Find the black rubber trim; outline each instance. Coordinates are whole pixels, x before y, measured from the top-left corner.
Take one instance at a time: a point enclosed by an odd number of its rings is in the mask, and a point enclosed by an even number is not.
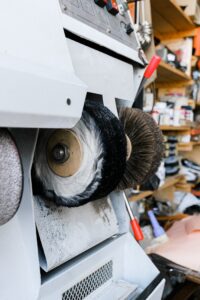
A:
[[[145,289],[135,300],[144,300],[148,298],[160,283],[164,278],[161,274],[160,272],[159,274]]]

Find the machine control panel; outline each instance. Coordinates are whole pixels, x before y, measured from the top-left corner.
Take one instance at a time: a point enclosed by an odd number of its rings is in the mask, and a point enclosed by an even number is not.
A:
[[[138,45],[130,19],[128,12],[120,14],[116,0],[59,0],[61,8],[63,13],[80,21],[105,34],[113,38],[130,47],[135,50],[138,48]]]
[[[108,0],[106,5],[108,12],[115,16],[119,13],[118,5],[117,4],[115,0]]]
[[[94,0],[96,4],[103,8],[105,5],[106,7],[107,1],[107,0]]]

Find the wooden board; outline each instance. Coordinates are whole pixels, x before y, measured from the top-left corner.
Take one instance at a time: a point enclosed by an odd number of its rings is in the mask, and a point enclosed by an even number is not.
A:
[[[200,141],[196,141],[198,142],[193,142],[193,146],[199,146],[200,145]]]
[[[189,152],[181,152],[180,155],[198,164],[200,164],[200,145],[196,144],[194,148],[193,146],[193,150]]]
[[[163,131],[190,131],[190,127],[188,126],[167,126],[163,125],[163,127],[161,124],[160,129]]]
[[[192,151],[193,147],[193,142],[188,142],[190,143],[178,143],[178,151],[180,151],[185,152]]]
[[[199,146],[200,144],[200,140],[199,142],[195,142],[183,143],[178,143],[178,151],[181,152],[190,152],[194,150],[192,149],[196,146]]]
[[[158,68],[157,74],[156,85],[168,84],[173,83],[173,84],[178,82],[184,85],[190,82],[191,78],[188,75],[172,66],[168,64],[163,61],[162,60]]]
[[[158,37],[163,39],[165,35],[171,36],[169,35],[185,31],[194,30],[195,26],[192,21],[183,11],[178,5],[176,1],[174,0],[151,0],[152,10],[153,27],[154,27],[156,35],[160,35]]]
[[[172,82],[174,81],[168,82],[160,82],[160,83],[156,81],[155,80],[155,84],[156,88],[160,89],[161,88],[169,89],[174,88],[181,88],[183,87],[188,88],[186,87],[191,86],[195,83],[194,82],[191,78],[191,80],[185,81],[180,81]]]
[[[164,189],[162,189],[157,191],[153,194],[154,198],[158,201],[162,201],[166,202],[169,201],[173,201],[174,199],[174,194],[176,190],[175,185],[176,184],[172,185]]]
[[[169,188],[169,187],[176,186],[176,184],[180,181],[181,183],[184,178],[184,176],[182,175],[175,175],[177,176],[173,176],[169,177],[166,179],[164,184],[156,191],[148,191],[140,192],[139,194],[129,197],[129,201],[138,201],[147,197],[155,194]]]
[[[129,201],[135,201],[133,202],[138,201],[147,197],[151,196],[153,193],[153,191],[143,191],[145,192],[141,192],[138,194],[134,195],[130,197],[129,196]]]
[[[194,37],[195,35],[195,27],[194,29],[183,31],[165,34],[163,35],[159,34],[155,29],[154,32],[155,36],[163,42],[167,41],[168,40],[175,40],[184,38],[189,37]]]

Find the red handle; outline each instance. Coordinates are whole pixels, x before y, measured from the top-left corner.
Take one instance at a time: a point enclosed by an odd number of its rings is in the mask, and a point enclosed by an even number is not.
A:
[[[162,58],[156,55],[154,55],[151,60],[145,71],[144,76],[147,79],[149,79],[157,68],[160,63],[161,59]]]
[[[143,240],[144,238],[142,231],[136,219],[135,218],[130,221],[130,222],[132,229],[133,232],[136,240],[139,241]]]

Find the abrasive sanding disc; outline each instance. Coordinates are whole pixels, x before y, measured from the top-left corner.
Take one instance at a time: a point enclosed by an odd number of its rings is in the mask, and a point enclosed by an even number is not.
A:
[[[4,129],[0,129],[0,225],[7,223],[16,213],[20,203],[22,192],[22,167],[20,158],[18,150],[15,143],[12,138],[8,130]]]

